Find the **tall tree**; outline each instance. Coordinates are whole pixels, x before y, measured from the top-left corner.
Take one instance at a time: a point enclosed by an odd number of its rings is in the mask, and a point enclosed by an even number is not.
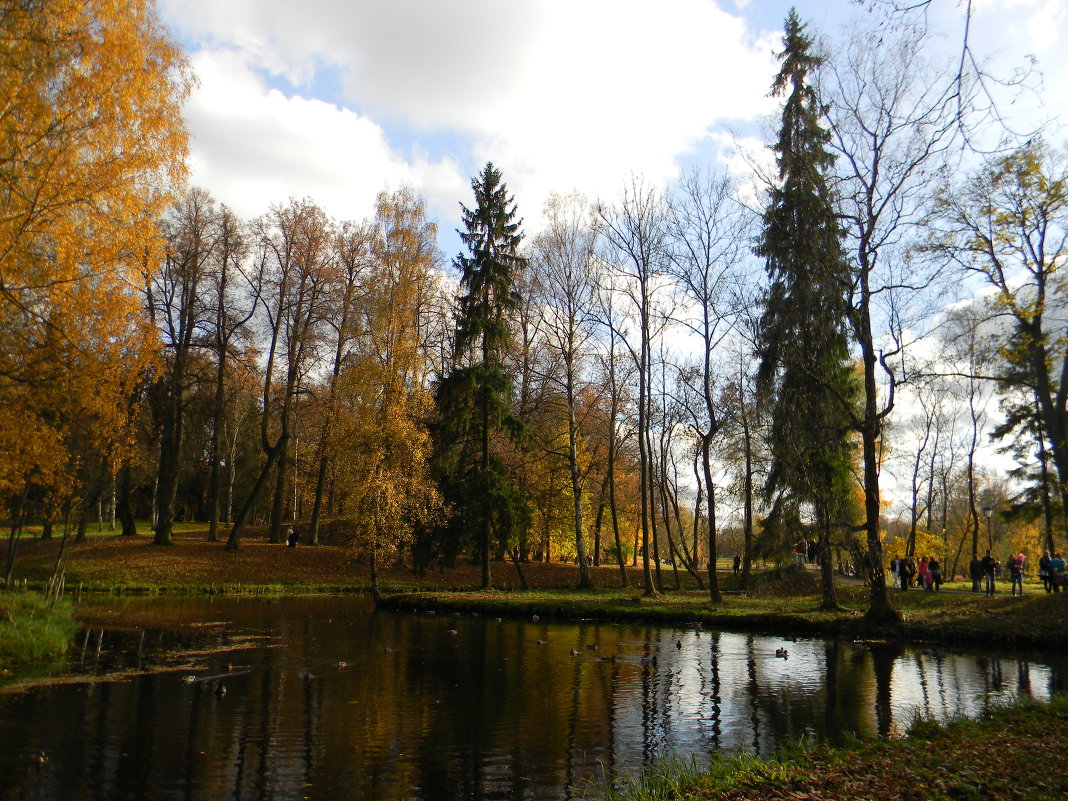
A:
[[[968,272],[981,276],[995,291],[997,309],[1010,323],[1002,344],[1006,363],[1001,377],[1005,390],[1029,389],[1035,398],[1034,415],[1045,441],[1045,449],[1057,473],[1061,508],[1068,513],[1068,340],[1065,336],[1064,268],[1068,250],[1068,157],[1036,139],[992,161],[963,185],[946,190],[940,208],[945,225],[934,245]]]
[[[57,0],[46,3],[4,3],[0,22],[0,209],[0,412],[0,492],[20,493],[29,478],[42,485],[65,472],[69,452],[62,408],[68,395],[81,395],[99,424],[110,425],[127,415],[128,400],[153,351],[150,332],[135,288],[140,261],[154,262],[160,243],[158,221],[183,173],[186,139],[180,106],[189,86],[189,75],[177,46],[166,36],[149,0]]]
[[[215,249],[215,208],[213,199],[203,190],[195,188],[188,191],[166,216],[163,224],[166,247],[161,266],[147,280],[147,303],[150,315],[160,329],[164,347],[163,365],[156,392],[160,422],[160,445],[157,475],[157,511],[154,543],[160,545],[172,545],[172,529],[179,478],[186,408],[191,395],[191,384],[199,379],[194,367],[196,351],[204,346],[212,314],[205,301],[209,264]]]
[[[400,554],[419,527],[432,523],[440,511],[440,497],[430,474],[431,439],[426,424],[432,398],[416,379],[422,369],[421,337],[418,322],[426,296],[426,281],[436,262],[435,226],[426,220],[425,203],[407,187],[391,194],[379,194],[373,228],[364,232],[373,255],[364,266],[368,275],[359,276],[362,295],[350,311],[361,319],[353,331],[353,342],[342,371],[330,385],[337,390],[338,407],[332,415],[329,434],[335,461],[335,482],[346,517],[351,519],[358,543],[370,553],[371,593],[379,601],[378,556],[384,548]]]
[[[972,94],[961,76],[926,55],[927,35],[922,21],[903,13],[875,27],[859,26],[825,73],[822,87],[827,103],[827,118],[838,159],[838,209],[844,223],[851,274],[850,321],[854,340],[859,350],[863,384],[863,401],[854,416],[854,426],[860,437],[864,463],[865,528],[870,599],[869,617],[885,622],[899,618],[887,596],[880,533],[881,503],[879,477],[883,425],[894,408],[896,386],[907,378],[903,368],[904,330],[922,330],[931,313],[922,301],[937,273],[930,262],[909,258],[909,241],[916,236],[951,165]]]
[[[245,225],[223,204],[217,211],[213,267],[209,270],[210,300],[214,318],[210,339],[216,362],[215,369],[210,452],[210,471],[208,489],[209,541],[217,541],[221,490],[222,437],[226,412],[226,386],[228,369],[235,343],[241,336],[255,312],[259,290],[259,275],[247,267],[248,241]]]
[[[655,299],[665,267],[665,205],[660,191],[646,185],[641,178],[632,177],[615,206],[598,208],[604,236],[614,254],[615,275],[613,289],[622,292],[629,300],[638,318],[637,349],[625,339],[620,338],[630,351],[638,370],[637,429],[639,452],[641,500],[640,505],[641,548],[643,561],[644,594],[651,596],[660,593],[659,564],[654,558],[655,536],[653,532],[655,508],[649,433],[651,397],[652,343],[656,332]],[[657,579],[654,585],[653,569],[655,565]]]
[[[847,334],[849,277],[842,245],[842,235],[827,178],[834,159],[828,149],[830,135],[820,122],[822,111],[809,76],[822,62],[795,10],[787,16],[780,70],[773,84],[773,95],[786,95],[778,138],[774,148],[777,155],[778,181],[771,189],[757,252],[765,258],[770,285],[762,321],[760,381],[773,391],[771,432],[772,462],[767,491],[785,491],[810,507],[819,538],[824,609],[838,607],[830,545],[832,527],[842,510],[849,483],[851,408],[855,391],[850,367]]]
[[[514,277],[526,262],[517,252],[523,237],[514,197],[509,195],[501,174],[489,161],[481,173],[470,183],[476,200],[472,210],[461,204],[464,229],[459,232],[468,254],[459,254],[454,264],[461,273],[461,293],[457,315],[455,367],[438,387],[438,406],[446,441],[459,446],[460,474],[450,488],[448,499],[460,507],[463,519],[477,530],[482,589],[491,587],[490,550],[493,532],[504,542],[524,523],[526,505],[491,454],[490,442],[493,432],[504,429],[518,435],[522,424],[511,414],[511,377],[505,369],[504,352],[510,338],[509,314],[519,303],[513,288]]]
[[[731,285],[739,264],[746,230],[741,207],[734,198],[729,180],[693,172],[683,178],[671,203],[669,216],[670,254],[673,270],[696,314],[683,323],[701,341],[700,370],[694,373],[704,414],[694,418],[695,433],[698,437],[707,496],[710,600],[715,604],[721,601],[716,572],[717,536],[713,506],[715,497],[712,470],[711,449],[721,425],[721,415],[717,407],[717,389],[714,379],[714,351],[729,330],[734,294]]]
[[[357,302],[364,291],[365,275],[372,265],[370,252],[372,233],[368,226],[343,224],[334,241],[336,267],[328,288],[331,306],[325,322],[334,332],[334,354],[330,379],[325,389],[324,410],[317,455],[318,468],[307,544],[316,545],[319,541],[319,526],[328,470],[332,454],[328,446],[331,430],[336,423],[338,383],[344,361],[349,354],[350,342],[361,333],[363,322],[357,312]],[[379,208],[385,203],[384,196],[380,195],[378,201]]]
[[[260,437],[265,460],[261,471],[232,526],[225,549],[233,551],[238,548],[241,535],[262,495],[273,470],[279,470],[271,513],[271,540],[281,542],[281,508],[285,458],[292,430],[293,407],[314,350],[325,302],[326,277],[325,262],[331,256],[329,223],[323,211],[309,201],[299,201],[284,207],[276,207],[259,222],[260,258],[264,276],[260,302],[266,318],[269,341],[262,391]]]
[[[593,335],[593,316],[596,284],[595,265],[596,234],[589,207],[583,198],[575,196],[564,197],[554,196],[546,205],[547,227],[535,240],[533,269],[539,274],[544,295],[544,316],[548,341],[563,363],[562,388],[567,420],[567,454],[573,501],[573,528],[580,573],[579,588],[591,587],[591,582],[586,554],[583,486],[584,472],[580,465],[578,404],[579,382],[582,377],[582,363],[588,355],[587,346]]]

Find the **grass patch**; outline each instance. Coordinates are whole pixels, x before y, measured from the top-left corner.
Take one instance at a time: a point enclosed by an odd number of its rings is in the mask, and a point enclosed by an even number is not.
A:
[[[53,609],[50,604],[46,605],[42,596],[35,593],[0,592],[0,668],[7,669],[32,663],[56,659],[66,654],[76,629],[69,600],[60,600]]]

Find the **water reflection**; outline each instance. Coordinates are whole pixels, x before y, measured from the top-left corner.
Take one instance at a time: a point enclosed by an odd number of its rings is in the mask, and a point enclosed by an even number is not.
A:
[[[855,643],[597,623],[557,624],[438,615],[378,614],[362,599],[230,599],[133,602],[82,634],[72,663],[77,682],[0,693],[0,799],[513,799],[578,798],[590,777],[636,767],[667,755],[706,756],[722,748],[769,754],[787,737],[889,736],[905,728],[917,710],[938,717],[977,713],[986,701],[1022,694],[1045,698],[1064,686],[1065,657],[951,652],[881,643]],[[48,757],[42,767],[32,758],[40,752]]]

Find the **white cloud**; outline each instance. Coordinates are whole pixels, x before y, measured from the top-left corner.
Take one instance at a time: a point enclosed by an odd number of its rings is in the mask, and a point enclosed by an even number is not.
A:
[[[266,192],[293,185],[303,171],[309,194],[340,192],[342,175],[359,186],[398,178],[431,182],[416,185],[450,215],[469,190],[454,173],[461,161],[473,170],[489,159],[500,165],[527,218],[536,215],[548,193],[576,188],[592,196],[613,196],[625,175],[635,172],[661,183],[675,176],[679,158],[699,145],[719,121],[757,117],[772,107],[766,93],[774,68],[775,34],[761,35],[708,0],[668,0],[653,6],[642,0],[590,0],[578,4],[541,0],[458,0],[449,3],[396,0],[391,3],[264,0],[164,0],[165,16],[188,41],[210,49],[193,59],[202,83],[188,114],[198,140],[194,167],[201,179],[230,186],[240,182]],[[310,97],[323,93],[316,82],[326,76],[340,85],[348,109],[267,91],[261,73],[282,76]],[[429,134],[440,147],[443,135],[451,137],[436,162],[397,152],[397,142],[417,142]]]
[[[418,156],[409,163],[392,151],[381,128],[369,119],[319,100],[285,95],[266,86],[262,78],[234,51],[199,51],[191,61],[200,81],[187,106],[186,115],[191,135],[191,182],[204,186],[246,218],[265,212],[271,203],[284,203],[291,197],[309,196],[336,217],[360,219],[372,212],[375,196],[382,189],[407,183],[418,186],[433,200],[452,196],[464,182],[455,163]]]

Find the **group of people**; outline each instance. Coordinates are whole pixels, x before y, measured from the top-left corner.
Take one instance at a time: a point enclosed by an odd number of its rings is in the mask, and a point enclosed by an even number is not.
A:
[[[912,556],[895,557],[890,563],[894,587],[905,591],[915,582],[916,587],[929,591],[937,591],[944,582],[939,562],[933,557],[922,557],[917,564]],[[1003,565],[988,549],[982,558],[974,557],[971,561],[969,574],[972,581],[972,592],[984,591],[988,595],[995,595],[997,578],[1003,571]],[[1068,590],[1068,574],[1065,561],[1060,554],[1047,551],[1038,564],[1038,576],[1047,592],[1059,592],[1062,588]],[[1008,571],[1012,596],[1023,595],[1023,581],[1027,556],[1021,552],[1009,555],[1005,567]]]
[[[926,591],[939,591],[943,581],[940,564],[935,557],[922,557],[918,564],[911,555],[903,558],[895,556],[891,561],[890,566],[894,587],[905,591],[915,582],[915,586]]]
[[[1039,562],[1038,576],[1042,582],[1047,593],[1058,592],[1063,588],[1068,590],[1068,574],[1065,561],[1059,552],[1052,553],[1047,550]]]
[[[813,539],[807,541],[802,539],[794,544],[795,559],[798,567],[803,567],[807,564],[817,564],[819,561],[819,544],[817,540]]]

